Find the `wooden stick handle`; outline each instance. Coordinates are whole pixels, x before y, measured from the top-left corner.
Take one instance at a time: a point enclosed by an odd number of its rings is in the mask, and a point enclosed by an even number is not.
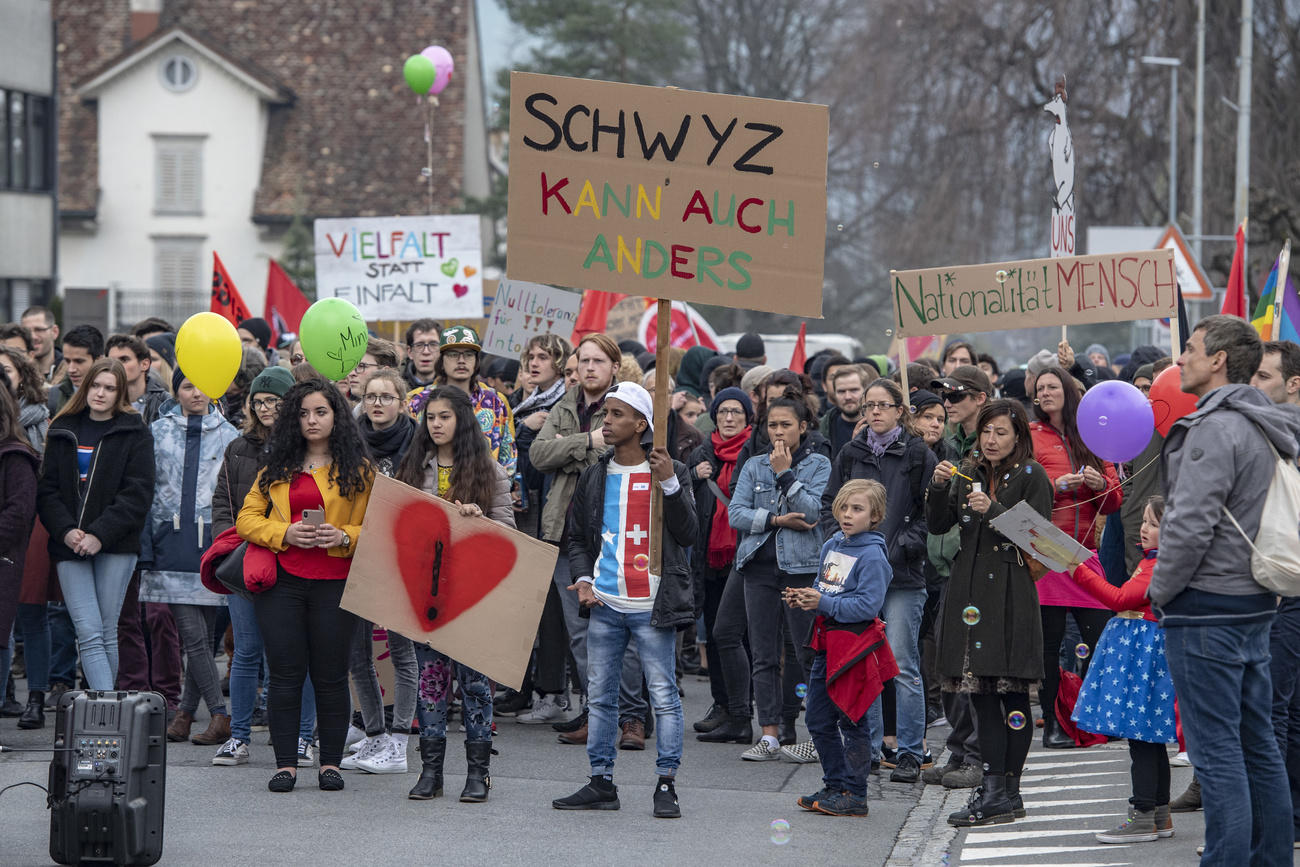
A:
[[[657,448],[667,446],[667,435],[669,404],[669,328],[672,302],[660,299],[657,310],[656,364],[653,418],[653,445]],[[659,484],[652,484],[650,554],[649,571],[656,576],[662,574],[663,493]]]

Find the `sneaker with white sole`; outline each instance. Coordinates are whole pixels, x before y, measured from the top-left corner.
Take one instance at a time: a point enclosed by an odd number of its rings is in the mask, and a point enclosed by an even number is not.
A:
[[[212,759],[212,765],[217,766],[234,766],[248,763],[250,756],[249,743],[233,737],[225,742]]]
[[[519,712],[515,717],[515,721],[520,724],[530,725],[551,724],[565,719],[566,711],[562,695],[544,695],[534,701],[531,710]]]
[[[780,752],[780,757],[790,762],[801,763],[814,763],[819,761],[819,756],[815,746],[811,740],[781,747]]]
[[[771,746],[766,738],[760,738],[757,743],[742,753],[741,758],[746,761],[771,761],[778,760],[781,755],[781,751],[779,747]]]
[[[386,732],[375,736],[365,738],[356,752],[343,758],[340,764],[340,768],[346,770],[359,770],[358,762],[364,759],[370,759],[382,751],[387,745],[389,736]]]
[[[407,772],[407,749],[408,735],[390,734],[387,740],[379,750],[366,757],[357,758],[355,765],[357,769],[374,774],[394,774]]]
[[[1186,751],[1180,751],[1173,757],[1169,759],[1170,766],[1179,767],[1189,767],[1191,764],[1189,757]]]
[[[366,732],[362,729],[354,725],[349,724],[344,745],[345,753],[354,752],[360,748],[361,742],[367,738]]]
[[[298,767],[307,768],[313,767],[315,763],[314,746],[313,742],[309,739],[300,737],[298,740],[297,763]]]

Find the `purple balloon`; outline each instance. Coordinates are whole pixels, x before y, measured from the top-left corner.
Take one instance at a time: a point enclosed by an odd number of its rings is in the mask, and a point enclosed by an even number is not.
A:
[[[1129,383],[1117,380],[1108,380],[1098,384],[1086,392],[1079,404],[1076,415],[1076,422],[1082,440],[1095,455],[1112,462],[1130,461],[1141,453],[1149,443],[1154,430],[1154,414],[1148,399],[1139,389]]]
[[[443,46],[431,45],[426,48],[420,53],[434,64],[436,74],[435,80],[428,93],[435,95],[439,94],[449,85],[454,69],[454,61],[451,54]]]

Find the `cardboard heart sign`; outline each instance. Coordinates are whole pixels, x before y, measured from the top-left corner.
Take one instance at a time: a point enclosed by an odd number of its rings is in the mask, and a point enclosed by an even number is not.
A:
[[[479,271],[476,267],[468,265],[464,267],[464,275],[466,278],[471,277]]]
[[[393,527],[393,538],[399,570],[414,613],[425,630],[436,629],[446,625],[477,604],[509,575],[515,564],[517,554],[513,547],[500,545],[497,537],[490,533],[473,533],[453,542],[448,521],[443,511],[432,503],[417,501],[403,506]]]
[[[456,297],[459,298],[464,297],[469,291],[469,286],[459,283],[453,284],[453,291]]]
[[[440,269],[444,275],[450,278],[455,276],[460,264],[458,258],[453,258],[444,262],[440,267]]]

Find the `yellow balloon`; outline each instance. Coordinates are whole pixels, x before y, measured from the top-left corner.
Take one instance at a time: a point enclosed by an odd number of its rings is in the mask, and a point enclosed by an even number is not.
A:
[[[242,363],[242,346],[236,327],[218,313],[202,312],[193,315],[181,326],[176,337],[176,354],[177,362],[184,375],[204,394],[213,399],[221,398],[231,385]]]

